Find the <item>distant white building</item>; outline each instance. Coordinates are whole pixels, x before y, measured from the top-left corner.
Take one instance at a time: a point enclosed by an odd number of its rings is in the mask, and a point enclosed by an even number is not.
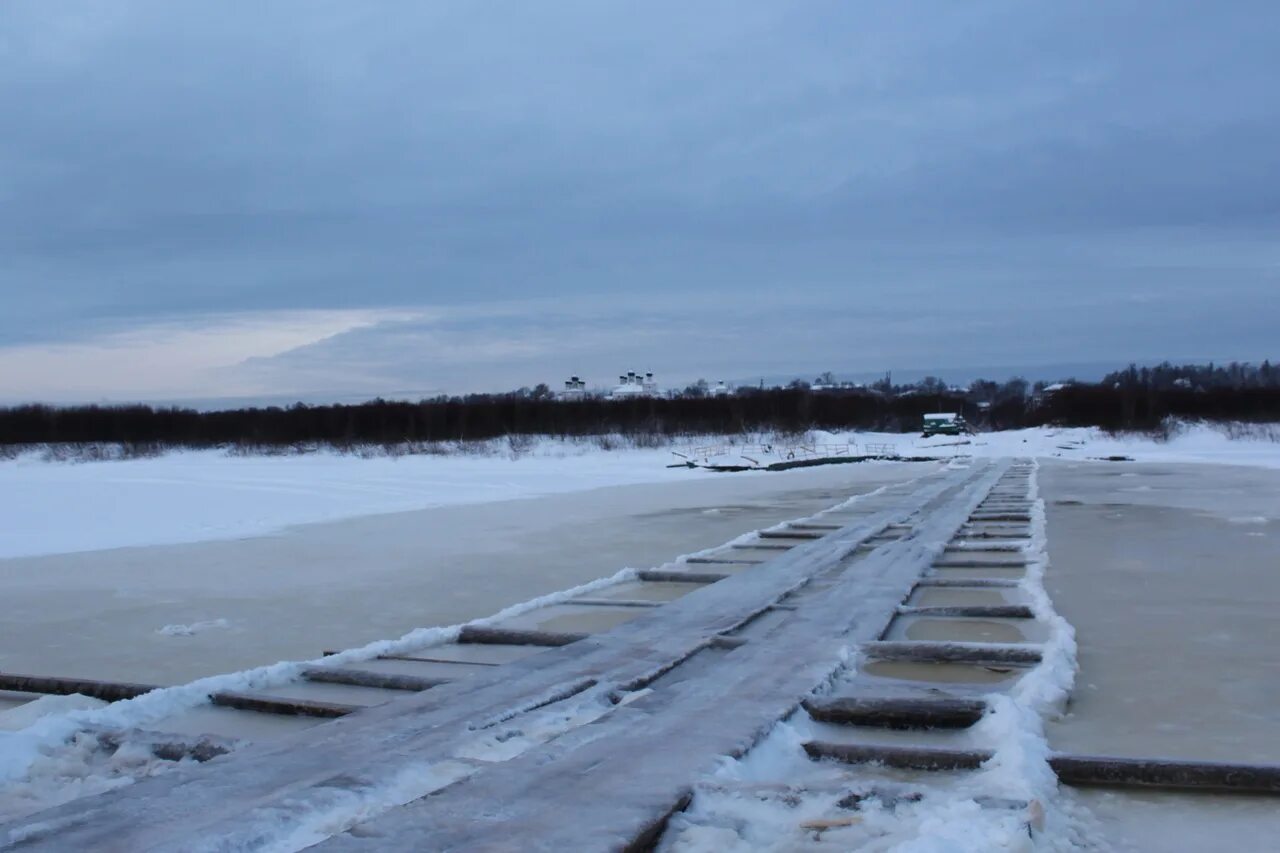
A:
[[[652,372],[643,374],[629,372],[619,376],[619,384],[609,393],[610,399],[624,399],[642,397],[654,397],[660,394]]]
[[[732,393],[732,389],[722,380],[720,380],[707,392],[712,396],[727,396]]]
[[[584,399],[586,395],[586,383],[575,375],[564,382],[564,387],[558,394],[558,398],[563,401],[571,401]]]

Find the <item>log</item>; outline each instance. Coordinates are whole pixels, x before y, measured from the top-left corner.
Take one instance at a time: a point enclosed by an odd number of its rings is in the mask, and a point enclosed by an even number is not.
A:
[[[767,530],[758,532],[758,536],[763,539],[806,540],[813,540],[822,538],[825,534],[817,532],[810,532],[792,529],[787,530]]]
[[[9,673],[0,673],[0,690],[40,694],[69,695],[77,694],[110,702],[134,698],[160,688],[156,685],[73,678],[37,676]]]
[[[946,578],[926,577],[921,579],[916,583],[917,587],[954,588],[1014,588],[1019,587],[1021,582],[1017,579],[1005,578]]]
[[[746,543],[734,544],[729,547],[740,550],[788,551],[795,545],[758,542],[753,543]]]
[[[980,720],[986,709],[986,703],[981,700],[946,696],[938,697],[880,696],[882,697],[850,697],[809,698],[802,703],[812,718],[821,722],[895,729],[944,728],[950,729],[967,728]]]
[[[304,716],[324,718],[336,718],[361,710],[363,706],[310,700],[296,699],[257,694],[224,691],[210,694],[210,701],[216,706],[232,708],[238,710],[289,716]]]
[[[469,666],[499,666],[503,664],[492,662],[465,661],[410,655],[393,655],[378,655],[376,660],[385,660],[462,665]],[[336,650],[326,650],[321,653],[325,656],[330,656],[342,653]]]
[[[110,702],[134,698],[160,688],[154,685],[56,677],[32,676],[0,673],[0,689],[22,692],[63,695],[80,694]],[[233,692],[217,692],[210,695],[210,700],[214,705],[273,714],[336,717],[358,710],[360,706],[356,706],[288,699]]]
[[[1025,619],[1034,618],[1034,613],[1028,605],[954,605],[952,606],[903,606],[898,609],[899,615],[946,618],[986,618]]]
[[[711,584],[729,577],[729,574],[708,572],[694,572],[651,570],[643,570],[637,573],[638,580],[649,582],[665,582],[703,584]]]
[[[1026,569],[1028,562],[1024,560],[995,560],[973,559],[957,559],[953,558],[932,563],[933,568],[940,569],[1000,568]]]
[[[562,603],[567,605],[588,606],[646,608],[659,607],[668,602],[637,599],[580,598],[563,601]]]
[[[1160,758],[1077,755],[1060,753],[1049,756],[1048,762],[1062,784],[1083,787],[1093,786],[1223,793],[1280,795],[1280,764],[1229,763]],[[814,759],[832,759],[851,764],[876,763],[899,769],[930,770],[976,769],[994,754],[986,751],[833,743],[813,741],[804,745],[807,754]]]
[[[556,632],[522,629],[467,625],[461,629],[458,639],[458,643],[469,644],[517,645],[525,645],[555,647],[567,645],[580,641],[590,636],[586,633],[568,632]]]
[[[993,755],[989,752],[915,747],[902,747],[809,741],[803,745],[806,752],[811,759],[831,759],[850,764],[864,764],[873,763],[897,769],[942,771],[947,770],[976,770]]]
[[[759,565],[766,561],[761,560],[726,558],[698,557],[689,557],[684,561],[689,564],[714,564],[737,565]]]
[[[1029,540],[1030,536],[1029,532],[1003,532],[986,530],[982,531],[966,530],[961,531],[958,535],[964,539],[1018,540]]]
[[[989,542],[974,544],[950,544],[944,547],[944,553],[972,553],[976,552],[1003,553],[1022,553],[1026,550],[1023,545],[1006,542]]]
[[[314,667],[304,670],[302,674],[305,679],[312,682],[336,684],[381,689],[420,692],[449,682],[453,679],[427,677],[344,668]]]
[[[869,659],[880,661],[937,663],[966,663],[1003,666],[1018,665],[1034,665],[1041,661],[1040,647],[1016,644],[953,642],[907,641],[877,641],[863,644],[862,649]]]
[[[799,523],[792,523],[788,525],[791,529],[800,530],[810,530],[831,531],[840,530],[844,526],[837,524],[830,524],[805,522]]]
[[[969,521],[994,521],[1017,522],[1031,522],[1031,517],[1029,513],[1001,512],[985,512],[978,510],[969,516]]]

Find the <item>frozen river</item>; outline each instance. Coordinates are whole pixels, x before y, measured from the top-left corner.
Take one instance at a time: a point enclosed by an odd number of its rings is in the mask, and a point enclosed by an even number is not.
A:
[[[512,604],[611,574],[625,567],[655,567],[754,530],[823,509],[854,495],[923,475],[936,463],[848,465],[765,474],[707,476],[693,472],[683,481],[608,487],[528,499],[435,508],[295,527],[276,534],[236,540],[129,548],[0,560],[0,670],[169,684],[286,659],[310,659],[331,648],[346,648],[401,635],[414,628],[455,623],[486,616]]]
[[[1039,476],[1046,505],[1050,565],[1045,582],[1059,612],[1076,627],[1080,667],[1068,717],[1050,726],[1051,746],[1069,752],[1250,762],[1280,762],[1280,507],[1280,471],[1220,465],[1044,463]],[[1092,792],[1077,796],[1093,810],[1117,848],[1147,851],[1280,850],[1280,812],[1273,798],[1190,796]]]

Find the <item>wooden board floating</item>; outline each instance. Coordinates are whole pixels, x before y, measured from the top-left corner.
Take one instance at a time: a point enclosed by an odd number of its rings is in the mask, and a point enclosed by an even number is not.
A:
[[[523,645],[556,647],[568,645],[585,639],[590,635],[586,633],[570,632],[555,632],[469,625],[462,627],[457,642],[464,644],[510,645]]]
[[[8,673],[0,673],[0,690],[40,694],[69,695],[78,694],[110,702],[134,698],[160,688],[156,685],[121,682],[111,682],[87,679],[37,676]]]
[[[908,696],[872,697],[836,697],[807,699],[802,705],[813,719],[822,722],[896,729],[943,728],[952,729],[970,727],[981,719],[986,709],[984,700],[955,697],[912,697]]]
[[[1050,756],[1048,763],[1063,784],[1075,786],[1130,787],[1172,790],[1280,795],[1280,765],[1208,762],[1169,759],[1057,754]],[[852,764],[873,763],[899,769],[924,770],[974,770],[993,757],[993,752],[983,751],[836,743],[813,741],[804,745],[807,754],[814,759],[830,759]]]
[[[862,644],[862,649],[869,659],[888,662],[969,663],[984,665],[1032,665],[1041,662],[1041,652],[1038,647],[1012,644],[912,641],[876,641]]]

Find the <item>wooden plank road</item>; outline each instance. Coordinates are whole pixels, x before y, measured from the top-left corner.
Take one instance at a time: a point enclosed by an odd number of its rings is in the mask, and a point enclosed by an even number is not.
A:
[[[861,625],[849,641],[872,638],[928,564],[1001,471],[1005,464],[980,462],[969,469],[951,469],[921,480],[914,492],[824,538],[799,544],[770,561],[769,567],[724,578],[619,627],[425,692],[360,711],[259,748],[241,750],[198,767],[184,768],[121,789],[0,826],[0,849],[190,850],[195,838],[207,849],[251,849],[315,832],[318,820],[331,831],[334,808],[369,809],[392,787],[403,802],[428,793],[441,783],[433,768],[458,763],[457,746],[508,720],[581,693],[605,701],[649,685],[705,650],[743,663],[723,670],[723,696],[704,696],[698,677],[668,698],[717,705],[704,721],[665,711],[649,698],[614,708],[602,721],[551,741],[544,749],[563,750],[607,726],[632,753],[614,752],[614,766],[604,778],[578,764],[570,786],[599,807],[592,777],[619,786],[628,776],[619,757],[638,754],[642,764],[668,754],[666,738],[690,723],[708,740],[686,760],[711,761],[729,745],[744,746],[818,682],[812,676],[830,669],[833,650],[824,640],[841,637],[851,619]],[[782,647],[748,643],[730,651],[718,638],[770,610],[773,604],[849,558],[859,543],[931,504],[939,508],[925,519],[935,533],[884,546],[838,584],[841,594],[792,611],[773,611],[793,626]],[[619,833],[643,832],[643,824],[673,806],[671,795],[687,788],[693,777],[668,786],[677,777],[654,767],[653,785],[636,785],[629,818],[612,824]],[[730,713],[721,699],[759,694],[761,672],[774,673],[783,660],[789,672],[759,702]],[[503,764],[465,769],[481,778],[519,779],[529,763],[519,758]],[[651,732],[628,728],[626,721],[651,715],[661,723]],[[540,849],[591,849],[575,840],[566,843],[563,826],[556,842]],[[587,744],[574,753],[576,762],[605,746]],[[533,797],[520,811],[528,815],[539,800]],[[717,723],[737,721],[721,732]]]

